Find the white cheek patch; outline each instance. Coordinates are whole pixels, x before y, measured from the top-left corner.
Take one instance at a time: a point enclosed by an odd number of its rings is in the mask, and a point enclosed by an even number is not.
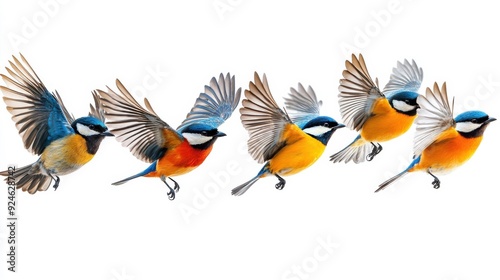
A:
[[[76,126],[78,133],[85,136],[91,136],[100,134],[100,133],[96,131],[91,129],[87,126],[80,123],[77,123]]]
[[[321,126],[315,126],[313,127],[307,128],[303,130],[305,133],[316,136],[320,136],[325,133],[331,130],[332,130],[332,128]]]
[[[395,100],[392,101],[393,105],[396,110],[404,112],[408,112],[413,110],[418,106],[414,105],[410,105],[403,101]]]
[[[198,145],[203,144],[211,140],[212,140],[213,137],[205,136],[200,134],[194,133],[182,133],[182,136],[188,141],[190,145]]]
[[[467,133],[472,131],[480,127],[482,125],[480,124],[469,122],[459,122],[457,123],[456,124],[456,129],[457,131]]]

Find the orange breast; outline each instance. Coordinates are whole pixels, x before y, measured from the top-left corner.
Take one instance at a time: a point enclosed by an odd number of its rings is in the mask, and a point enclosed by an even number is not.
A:
[[[398,112],[391,107],[387,99],[383,98],[377,100],[373,108],[372,116],[366,121],[360,133],[362,138],[371,142],[384,142],[395,138],[405,133],[411,126],[416,116],[409,116]]]
[[[181,175],[187,173],[191,171],[203,163],[206,158],[210,153],[212,149],[212,146],[204,150],[196,149],[189,145],[188,141],[184,141],[173,149],[166,152],[164,156],[158,160],[156,168],[156,172],[149,173],[146,177],[158,177],[162,175],[167,176],[174,176]]]
[[[423,170],[440,171],[450,170],[461,165],[471,158],[477,149],[483,137],[469,138],[463,138],[454,128],[450,128],[439,136],[437,141],[432,144],[423,151],[420,162],[409,171]]]

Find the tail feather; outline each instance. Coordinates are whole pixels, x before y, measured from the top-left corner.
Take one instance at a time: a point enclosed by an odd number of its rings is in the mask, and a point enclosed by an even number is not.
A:
[[[403,171],[387,180],[381,184],[379,186],[375,191],[376,192],[378,192],[384,189],[391,184],[401,178],[409,172],[406,170]]]
[[[112,185],[121,185],[133,179],[144,176],[152,172],[156,171],[156,161],[154,161],[147,169],[139,173],[126,178],[116,182],[112,183]]]
[[[259,172],[257,175],[248,181],[232,189],[231,194],[236,196],[240,196],[244,194],[252,185],[266,173],[268,172],[267,165],[265,165]]]
[[[419,156],[415,158],[405,170],[387,180],[381,184],[379,186],[375,191],[376,192],[378,192],[384,189],[391,184],[401,178],[409,172],[412,167],[413,167],[420,162],[421,157]]]
[[[367,156],[372,150],[373,148],[370,142],[368,142],[363,139],[358,135],[353,142],[346,147],[340,151],[331,156],[330,157],[330,161],[336,163],[344,161],[346,163],[352,161],[357,164],[365,161]]]
[[[7,170],[0,173],[1,176],[6,176],[5,181],[8,182],[12,180],[13,177],[17,189],[20,189],[29,193],[32,194],[36,193],[38,191],[46,191],[50,186],[52,181],[52,177],[39,173],[31,174],[33,167],[39,162],[19,168],[15,168],[15,170]]]

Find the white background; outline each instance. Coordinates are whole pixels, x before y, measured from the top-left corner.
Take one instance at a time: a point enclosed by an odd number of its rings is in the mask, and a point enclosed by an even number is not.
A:
[[[411,157],[414,130],[399,138],[383,144],[384,150],[370,163],[333,165],[327,157],[351,142],[357,133],[344,128],[334,134],[322,158],[314,165],[300,174],[288,177],[284,191],[274,189],[275,177],[259,180],[243,197],[232,197],[229,190],[255,175],[260,168],[246,152],[247,135],[236,114],[219,129],[229,135],[217,141],[211,154],[202,166],[189,174],[176,178],[182,187],[175,201],[168,201],[165,187],[159,179],[139,178],[121,186],[111,186],[113,182],[145,169],[147,164],[138,160],[113,139],[105,139],[96,157],[77,172],[62,177],[59,189],[30,195],[19,191],[17,195],[17,273],[7,271],[6,187],[1,194],[0,261],[0,279],[103,279],[107,280],[188,279],[413,279],[439,280],[500,279],[500,245],[500,192],[496,176],[500,122],[491,124],[478,151],[466,165],[441,178],[442,186],[438,191],[431,187],[432,178],[424,173],[411,174],[383,192],[375,194],[376,185],[403,169]],[[255,71],[267,74],[271,89],[278,103],[298,81],[312,86],[324,102],[323,113],[341,121],[337,102],[338,84],[345,62],[353,51],[363,53],[372,77],[378,77],[382,87],[399,59],[415,59],[424,70],[424,87],[447,81],[449,94],[455,96],[456,114],[468,109],[480,109],[498,118],[500,84],[498,18],[497,6],[488,1],[456,2],[451,6],[431,1],[274,1],[215,0],[201,1],[98,1],[3,1],[0,10],[0,65],[5,67],[12,54],[22,52],[51,91],[57,89],[71,112],[77,117],[87,115],[91,89],[113,87],[117,77],[141,100],[146,95],[158,114],[173,127],[180,124],[206,83],[221,72],[235,74],[238,87],[246,88]],[[22,166],[35,161],[36,157],[25,150],[7,110],[0,111],[0,168],[5,169],[12,164]]]

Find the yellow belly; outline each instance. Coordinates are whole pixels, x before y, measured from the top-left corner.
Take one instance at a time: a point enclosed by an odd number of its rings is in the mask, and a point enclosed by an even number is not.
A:
[[[85,139],[81,136],[76,134],[52,142],[49,146],[47,146],[41,155],[41,160],[45,169],[57,174],[62,175],[70,173],[76,170],[91,160],[94,155],[88,153]]]
[[[268,168],[272,174],[287,175],[295,174],[310,166],[321,156],[325,149],[325,145],[302,131],[302,130],[295,125],[289,125],[285,128],[284,139],[288,139],[287,145],[280,150],[269,162]]]
[[[416,117],[417,116],[409,116],[398,112],[391,107],[387,99],[383,98],[377,100],[373,108],[372,116],[366,121],[360,133],[361,137],[367,141],[372,142],[384,142],[395,138],[405,133],[411,126]]]
[[[430,170],[431,172],[448,171],[463,164],[472,157],[482,140],[482,136],[474,138],[465,138],[459,135],[454,128],[451,128],[441,134],[437,141],[432,144],[423,151],[421,157],[420,162],[408,171],[426,170]]]

